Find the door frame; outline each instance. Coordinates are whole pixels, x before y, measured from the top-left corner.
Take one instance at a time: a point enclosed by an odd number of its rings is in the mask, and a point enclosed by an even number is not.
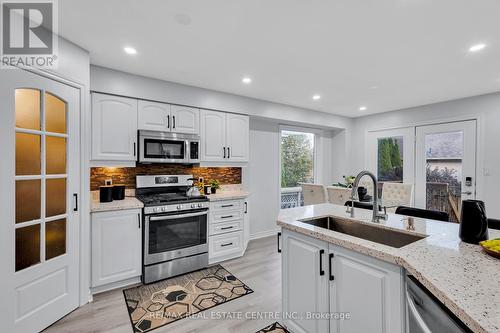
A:
[[[80,168],[81,172],[79,182],[80,189],[79,198],[80,215],[78,220],[79,226],[79,233],[78,248],[79,252],[78,259],[79,293],[78,297],[79,301],[79,307],[92,301],[92,295],[90,289],[90,196],[90,191],[85,189],[90,189],[90,120],[90,88],[83,83],[67,78],[59,74],[46,70],[34,68],[19,68],[37,75],[72,87],[78,90],[80,102],[80,141],[79,145],[80,151]]]
[[[377,131],[386,131],[411,127],[414,131],[414,138],[416,138],[416,128],[420,126],[436,125],[441,124],[474,120],[476,121],[476,161],[475,165],[476,169],[476,198],[483,198],[484,177],[484,149],[485,145],[484,124],[484,116],[477,113],[472,113],[469,115],[462,115],[454,117],[448,117],[417,121],[413,121],[406,125],[397,125],[386,127],[376,127],[365,130],[365,142],[367,142],[369,133]],[[415,184],[416,176],[415,172],[416,168],[414,165],[413,184]],[[365,156],[368,155],[368,145],[365,143]],[[368,167],[368,159],[365,157],[364,168]],[[416,141],[414,141],[414,151],[416,151]],[[414,164],[417,162],[414,157]]]

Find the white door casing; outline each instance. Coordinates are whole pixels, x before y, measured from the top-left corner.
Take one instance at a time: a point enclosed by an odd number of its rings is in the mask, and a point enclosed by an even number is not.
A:
[[[426,167],[427,161],[426,154],[425,139],[427,135],[431,134],[455,132],[463,132],[463,138],[462,175],[462,200],[469,199],[474,199],[476,194],[476,158],[476,147],[477,135],[476,120],[469,120],[465,121],[459,121],[432,125],[416,126],[416,139],[415,184],[415,206],[421,208],[426,208]],[[465,186],[465,177],[472,177],[472,183],[470,187]],[[465,192],[470,192],[470,194],[464,193]]]
[[[3,156],[0,160],[0,183],[2,187],[0,194],[0,210],[2,214],[2,222],[0,226],[0,267],[2,279],[2,287],[0,291],[0,310],[2,314],[2,332],[34,332],[39,331],[56,321],[77,307],[79,298],[79,229],[80,219],[77,203],[80,187],[79,181],[80,143],[79,139],[80,101],[78,89],[19,69],[2,70],[2,81],[0,85],[0,100],[2,104],[2,111],[0,115],[0,138]],[[32,175],[16,175],[16,135],[32,135],[40,138],[40,173]],[[40,126],[36,129],[21,127],[16,130],[15,98],[17,89],[39,90],[40,94]],[[21,204],[17,209],[21,210],[40,204],[39,218],[16,223],[16,184],[25,181],[40,182],[40,191],[32,191],[39,194],[39,201],[23,196],[17,198]],[[23,242],[19,249],[30,249],[36,256],[38,251],[38,261],[16,271],[16,237],[29,227],[35,227],[34,242]],[[66,123],[65,133],[55,132],[45,126],[46,111],[45,106],[48,100],[55,100],[65,105]],[[49,201],[53,203],[54,196],[46,196],[46,192],[56,180],[63,181],[66,189],[64,198],[66,202],[65,209],[61,214],[51,215],[45,206]],[[53,246],[52,232],[57,221],[60,228],[64,224],[65,232],[60,231],[59,236],[65,236],[63,250],[55,255],[51,253]],[[65,172],[60,173],[49,172],[54,160],[58,160],[61,154],[66,154]],[[65,142],[66,150],[49,159],[44,158],[48,150],[53,151],[53,143],[57,142]]]

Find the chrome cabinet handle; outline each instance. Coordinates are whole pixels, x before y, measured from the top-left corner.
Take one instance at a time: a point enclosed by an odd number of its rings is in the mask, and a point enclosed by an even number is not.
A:
[[[136,156],[136,142],[133,143],[133,148],[134,156]]]
[[[73,194],[75,201],[75,206],[73,210],[74,211],[76,211],[74,212],[78,211],[78,194],[76,193]]]
[[[149,217],[149,221],[156,221],[169,220],[183,218],[189,217],[193,217],[206,215],[209,213],[206,211],[204,211],[199,213],[181,214],[167,216]]]
[[[223,158],[226,158],[226,147],[223,147],[223,153],[224,151],[223,155]]]
[[[233,217],[233,215],[228,215],[224,216],[221,216],[221,219],[225,219]]]
[[[281,232],[278,232],[277,235],[277,252],[279,253],[283,252],[282,251],[280,247],[280,242]]]
[[[234,244],[232,242],[230,243],[221,244],[221,247],[224,247],[229,246]]]
[[[233,207],[235,205],[231,204],[228,204],[230,205],[221,205],[222,209],[223,208]]]
[[[140,213],[137,214],[138,218],[138,228],[141,229],[141,222]]]
[[[167,115],[167,128],[170,128],[170,115]]]
[[[228,154],[227,158],[230,158],[230,147],[228,147],[227,150],[228,150]]]
[[[173,118],[173,127],[175,130],[176,125],[175,118],[175,116],[171,117]]]
[[[221,230],[226,230],[234,228],[232,227],[234,226],[230,226],[228,227],[222,227]]]

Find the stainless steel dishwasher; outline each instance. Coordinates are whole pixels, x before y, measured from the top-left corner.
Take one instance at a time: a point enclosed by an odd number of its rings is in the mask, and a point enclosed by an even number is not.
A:
[[[466,326],[447,309],[424,287],[411,275],[406,275],[406,296],[408,320],[407,323],[407,333],[449,333],[472,332]]]

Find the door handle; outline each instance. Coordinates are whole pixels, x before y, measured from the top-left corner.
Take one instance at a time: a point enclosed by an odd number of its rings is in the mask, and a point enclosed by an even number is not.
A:
[[[223,153],[224,151],[223,155],[224,153],[223,158],[226,158],[226,147],[223,147]]]
[[[332,270],[332,260],[334,257],[334,255],[335,254],[331,253],[329,255],[329,279],[330,281],[334,281],[334,276]]]
[[[323,255],[325,251],[324,249],[321,249],[319,253],[319,260],[320,272],[320,276],[323,276],[325,273],[323,269]]]
[[[413,315],[414,318],[417,323],[420,327],[423,333],[432,333],[432,332],[429,328],[420,314],[417,308],[414,300],[412,296],[408,290],[406,292],[407,303],[410,314]]]
[[[76,211],[74,212],[78,211],[78,194],[76,193],[73,194],[74,200],[75,205],[73,211]]]
[[[277,252],[280,253],[282,252],[280,246],[280,242],[281,232],[278,232],[277,235]]]

